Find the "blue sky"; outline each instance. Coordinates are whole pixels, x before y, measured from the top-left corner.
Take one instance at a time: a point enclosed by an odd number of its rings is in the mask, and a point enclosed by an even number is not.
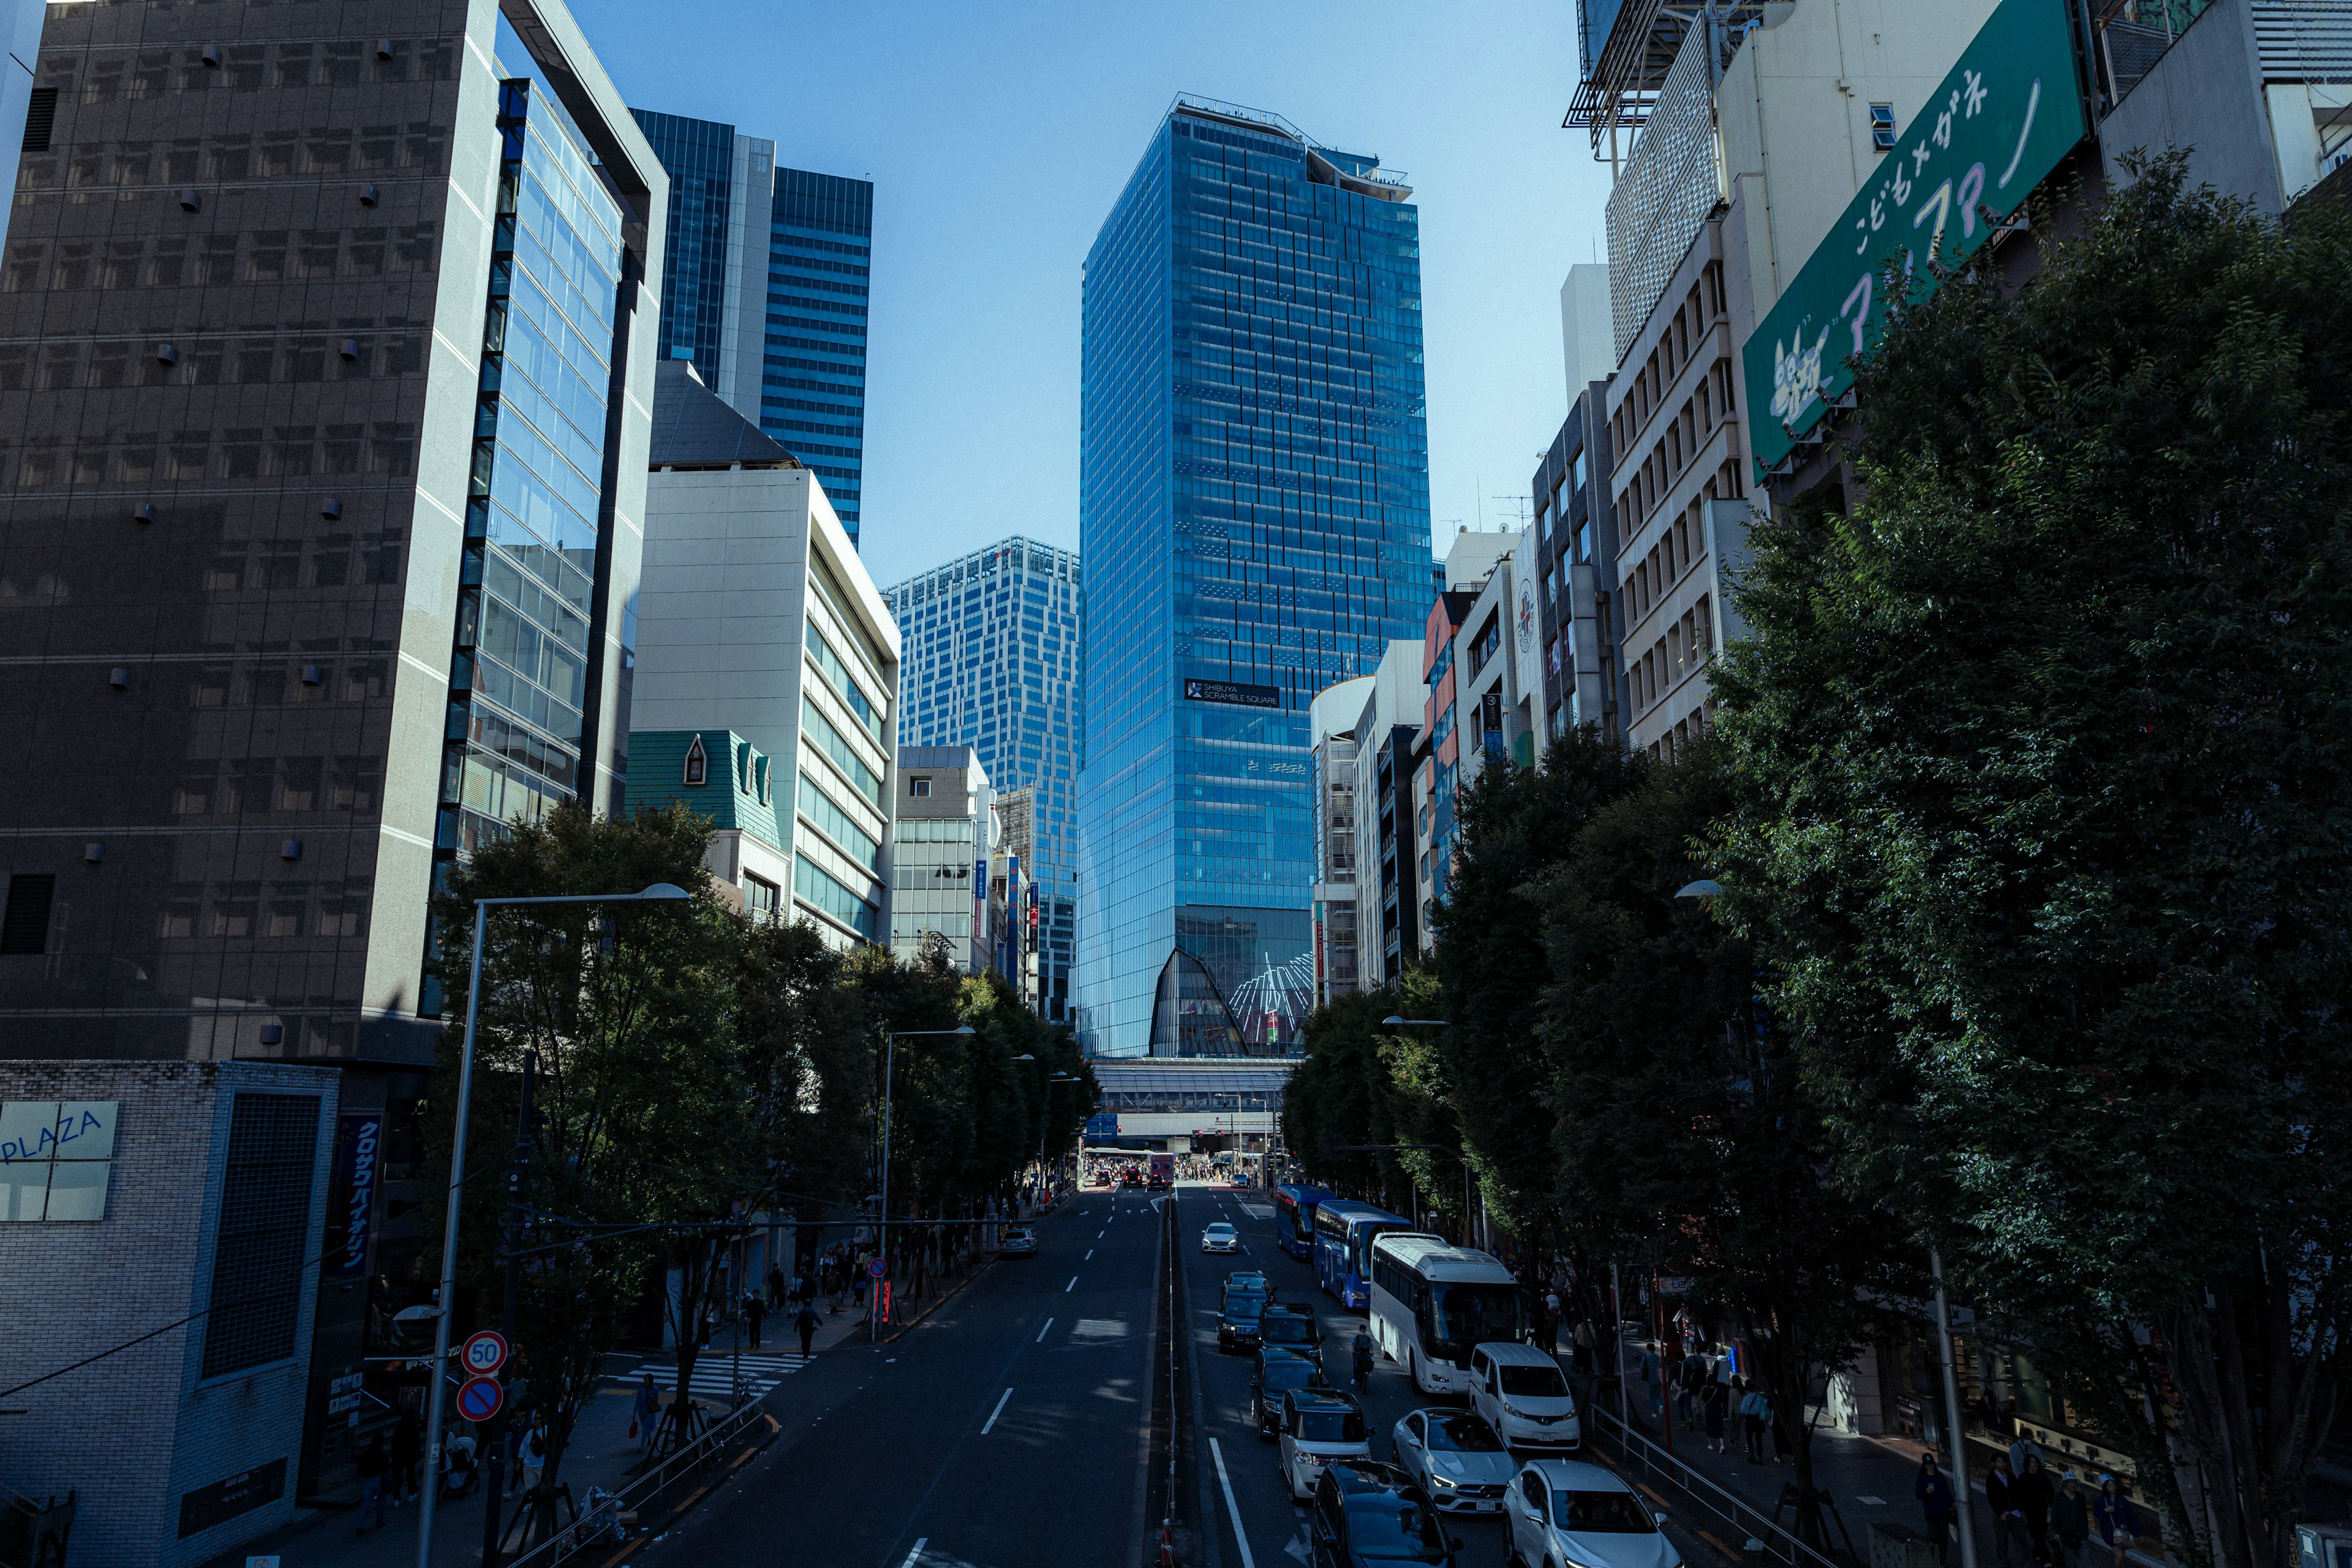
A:
[[[1569,265],[1603,253],[1607,168],[1593,162],[1582,132],[1559,129],[1577,79],[1574,7],[1565,0],[1501,0],[1474,5],[1303,4],[1296,0],[1189,0],[1182,4],[761,4],[749,0],[573,0],[575,12],[631,105],[734,123],[742,133],[773,138],[783,164],[873,179],[877,191],[862,551],[883,585],[1013,531],[1076,548],[1080,266],[1095,234],[1173,94],[1188,90],[1281,113],[1319,142],[1377,156],[1410,174],[1422,215],[1433,528],[1441,542],[1461,522],[1506,520],[1566,411],[1557,291]]]

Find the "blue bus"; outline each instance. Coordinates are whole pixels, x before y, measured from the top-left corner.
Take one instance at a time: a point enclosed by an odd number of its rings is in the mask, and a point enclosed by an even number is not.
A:
[[[1317,1205],[1313,1217],[1315,1270],[1320,1287],[1348,1308],[1366,1307],[1370,1301],[1370,1247],[1375,1237],[1389,1232],[1412,1230],[1408,1220],[1361,1202],[1331,1198]]]
[[[1274,1205],[1276,1211],[1278,1246],[1289,1256],[1303,1262],[1312,1257],[1314,1215],[1317,1205],[1333,1195],[1317,1185],[1282,1184],[1274,1189]]]

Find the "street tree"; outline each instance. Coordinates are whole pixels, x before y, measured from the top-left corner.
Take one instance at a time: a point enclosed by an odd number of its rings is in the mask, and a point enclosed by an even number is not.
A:
[[[2336,1414],[2352,1257],[2352,228],[2339,211],[2297,209],[2284,224],[2188,182],[2168,158],[2070,226],[2043,224],[1900,309],[1860,380],[1853,487],[1836,503],[1784,508],[1758,521],[1740,605],[1753,630],[1719,672],[1720,729],[1744,804],[1712,851],[1735,918],[1763,942],[1771,1008],[1798,1039],[1855,1189],[1884,1198],[1946,1252],[1974,1300],[2137,1459],[2191,1563],[2284,1568],[2306,1483]],[[2041,247],[2031,281],[2010,283],[2021,244]]]

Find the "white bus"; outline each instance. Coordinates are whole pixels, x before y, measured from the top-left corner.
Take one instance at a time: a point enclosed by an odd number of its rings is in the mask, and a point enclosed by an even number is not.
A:
[[[1440,1238],[1414,1233],[1391,1233],[1377,1236],[1372,1244],[1370,1317],[1376,1347],[1410,1374],[1416,1389],[1424,1394],[1467,1394],[1471,1384],[1468,1365],[1475,1346],[1485,1342],[1521,1342],[1526,1325],[1520,1288],[1511,1271],[1490,1254],[1451,1246]]]

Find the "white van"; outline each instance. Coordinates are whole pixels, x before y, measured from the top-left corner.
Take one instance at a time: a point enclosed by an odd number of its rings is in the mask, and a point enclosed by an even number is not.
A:
[[[1470,1400],[1473,1411],[1487,1423],[1508,1447],[1576,1450],[1580,1445],[1580,1423],[1572,1392],[1556,1360],[1536,1347],[1523,1343],[1489,1342],[1476,1345],[1472,1353]]]

